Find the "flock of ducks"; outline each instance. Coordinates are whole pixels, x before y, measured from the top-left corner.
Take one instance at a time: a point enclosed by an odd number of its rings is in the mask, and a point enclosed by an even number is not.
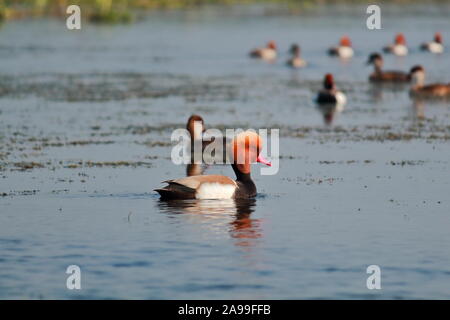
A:
[[[232,160],[231,165],[236,176],[235,180],[223,175],[203,175],[199,165],[192,162],[187,169],[187,177],[164,181],[168,185],[159,189],[155,189],[160,195],[162,199],[168,200],[179,199],[232,199],[251,198],[256,195],[256,187],[251,177],[251,164],[257,162],[271,166],[270,162],[262,157],[260,153],[263,147],[261,136],[251,131],[245,131],[235,136],[229,144],[223,139],[223,150],[228,147],[231,151]],[[374,65],[374,71],[369,76],[369,81],[377,83],[411,83],[410,96],[424,98],[450,98],[450,84],[444,84],[438,83],[425,85],[425,69],[419,65],[412,67],[409,72],[383,70],[383,56],[379,53],[371,53],[366,64]],[[337,89],[332,74],[325,74],[323,81],[323,87],[317,94],[315,101],[320,106],[342,107],[347,101],[345,94]],[[201,146],[202,152],[212,141],[205,141],[203,135],[205,130],[203,118],[198,115],[192,115],[188,120],[186,127],[190,134],[192,148],[196,142]],[[327,54],[349,60],[354,54],[351,41],[348,36],[343,36],[337,46],[328,49]],[[278,49],[275,41],[269,41],[266,47],[254,49],[250,53],[250,57],[272,62],[277,58]],[[408,54],[408,49],[404,35],[400,33],[396,35],[394,43],[383,48],[383,53],[404,56]],[[293,68],[303,68],[308,64],[301,56],[301,50],[297,44],[293,44],[289,51],[291,57],[286,61],[287,65]],[[439,54],[444,52],[444,48],[441,34],[436,32],[433,41],[421,44],[420,49],[433,53]],[[244,161],[235,160],[240,159]]]
[[[423,66],[417,65],[411,68],[409,72],[397,71],[383,71],[383,56],[379,53],[371,53],[367,63],[374,65],[374,71],[369,77],[369,81],[376,82],[411,83],[410,95],[414,97],[423,98],[450,98],[450,84],[425,84],[425,70]],[[319,104],[337,103],[339,105],[345,104],[346,100],[345,95],[341,92],[336,90],[332,74],[327,74],[324,78],[324,88],[318,93],[316,101]],[[336,56],[343,59],[349,59],[353,57],[354,52],[350,38],[346,36],[342,36],[338,45],[330,48],[327,51],[330,56]],[[388,45],[383,48],[383,52],[387,54],[393,54],[397,56],[406,56],[409,52],[406,42],[405,37],[401,32],[395,36],[394,43]],[[255,49],[250,52],[250,57],[257,58],[271,62],[275,60],[277,56],[277,47],[275,41],[270,41],[266,47]],[[444,52],[444,47],[441,33],[436,32],[432,41],[421,44],[420,49],[431,53],[440,54]],[[300,68],[304,67],[308,64],[300,55],[300,48],[297,44],[293,44],[289,51],[291,57],[286,61],[287,65],[293,68]]]
[[[442,84],[440,83],[425,85],[425,69],[419,65],[412,67],[409,72],[397,71],[383,71],[383,56],[379,53],[372,53],[366,63],[374,65],[374,71],[369,77],[369,81],[374,82],[412,83],[410,92],[411,96],[426,98],[446,98],[450,97],[450,84]],[[324,81],[324,87],[317,97],[316,102],[320,104],[325,103],[335,103],[340,104],[345,103],[346,99],[344,94],[336,89],[334,83],[332,74],[326,74]],[[327,49],[330,56],[336,56],[343,59],[350,59],[354,54],[351,41],[349,37],[345,36],[340,39],[338,46]],[[383,48],[383,52],[387,54],[393,54],[397,56],[406,56],[408,53],[405,37],[401,32],[395,36],[394,43],[388,45]],[[274,61],[277,56],[277,47],[274,41],[270,41],[266,47],[254,49],[250,53],[250,57],[257,58],[268,61]],[[419,49],[438,54],[445,52],[441,33],[436,32],[432,41],[421,44]],[[307,65],[306,61],[300,57],[300,48],[297,44],[293,44],[290,50],[291,58],[286,62],[290,67],[297,68],[301,68]]]

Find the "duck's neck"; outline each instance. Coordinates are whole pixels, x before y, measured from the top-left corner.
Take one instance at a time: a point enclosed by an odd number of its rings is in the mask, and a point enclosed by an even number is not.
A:
[[[336,89],[335,84],[333,83],[328,83],[326,84],[325,84],[323,89],[326,91],[330,92],[334,92]]]
[[[382,71],[383,64],[383,60],[379,58],[375,58],[373,61],[374,69],[375,73],[380,74]]]
[[[381,74],[382,72],[381,65],[377,64],[374,65],[374,70],[376,74]]]
[[[203,124],[201,121],[197,121],[198,120],[188,123],[187,128],[190,134],[191,138],[192,141],[197,140],[202,140],[203,130],[204,132]]]
[[[251,181],[252,181],[250,173],[244,173],[239,170],[238,165],[237,165],[233,163],[232,166],[233,169],[236,175],[236,181],[244,182]]]
[[[256,196],[257,193],[256,186],[251,178],[251,174],[249,173],[243,173],[241,172],[236,164],[232,164],[233,169],[236,175],[236,180],[238,187],[236,191],[236,198],[250,198]]]
[[[422,72],[418,72],[410,76],[411,78],[412,85],[412,89],[419,89],[424,86],[425,78],[425,74]]]

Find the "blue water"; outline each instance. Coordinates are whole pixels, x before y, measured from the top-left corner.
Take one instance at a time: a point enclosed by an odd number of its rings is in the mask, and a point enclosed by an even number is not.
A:
[[[427,82],[450,81],[449,50],[440,57],[418,51],[419,44],[441,29],[445,41],[450,38],[449,5],[436,6],[382,6],[382,30],[368,31],[365,27],[365,7],[327,7],[294,15],[279,7],[233,7],[226,9],[209,8],[150,14],[136,24],[116,26],[83,25],[81,31],[68,31],[63,20],[23,20],[6,23],[0,30],[0,88],[0,193],[6,193],[0,199],[0,298],[39,299],[106,298],[171,299],[298,299],[322,298],[341,299],[450,299],[449,173],[450,109],[448,102],[414,103],[408,96],[408,88],[378,88],[366,82],[371,69],[364,64],[369,53],[392,41],[395,33],[403,30],[412,53],[404,59],[385,56],[386,68],[406,70],[419,62],[427,69]],[[280,170],[275,176],[261,176],[257,164],[252,171],[259,195],[251,201],[209,201],[161,202],[153,189],[161,186],[160,181],[185,176],[186,169],[170,162],[170,134],[174,128],[182,128],[191,113],[201,113],[208,127],[231,128],[280,128]],[[311,102],[326,72],[334,73],[338,87],[347,93],[348,103],[343,113],[336,113],[332,125],[325,125],[322,113]],[[344,34],[351,36],[357,54],[348,64],[327,56],[324,51]],[[282,54],[274,65],[251,60],[247,56],[248,50],[275,38]],[[296,72],[283,66],[290,43],[299,42],[310,67]],[[81,290],[67,290],[65,270],[70,264],[81,267]],[[373,264],[381,266],[381,290],[366,289],[367,267]],[[205,173],[234,175],[229,166],[206,167]],[[36,162],[43,166],[20,171],[20,162]],[[86,162],[115,162],[116,165],[92,166]]]

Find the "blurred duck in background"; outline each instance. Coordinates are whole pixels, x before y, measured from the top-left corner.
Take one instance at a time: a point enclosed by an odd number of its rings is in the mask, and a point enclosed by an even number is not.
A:
[[[370,64],[374,65],[374,71],[369,77],[369,81],[374,82],[397,82],[402,83],[409,82],[410,78],[409,74],[401,71],[382,71],[383,63],[383,59],[380,53],[372,53],[369,57],[367,63],[369,66]]]
[[[442,36],[440,32],[436,32],[434,37],[433,41],[425,43],[424,43],[420,46],[421,50],[439,54],[444,52],[444,48],[443,43]]]
[[[306,62],[304,59],[302,59],[300,54],[301,52],[299,45],[295,44],[292,44],[291,49],[290,47],[289,53],[293,56],[287,61],[287,65],[293,68],[298,68],[305,67],[307,63]]]
[[[323,84],[323,88],[318,94],[315,101],[320,105],[324,104],[335,105],[342,107],[346,104],[347,99],[344,93],[336,89],[333,76],[332,74],[326,74],[324,78]]]
[[[191,159],[190,163],[186,167],[186,175],[189,176],[201,175],[204,171],[204,168],[201,163],[195,163],[194,160],[195,155],[194,152],[194,145],[195,141],[202,141],[202,152],[206,145],[203,140],[203,132],[205,131],[204,126],[204,121],[202,117],[195,114],[190,116],[187,122],[186,128],[190,134],[191,141],[190,145],[191,149],[190,148],[191,154]],[[203,159],[202,155],[198,156]]]
[[[425,81],[425,71],[423,67],[419,65],[417,65],[412,68],[410,72],[411,76],[412,86],[410,92],[411,97],[416,98],[431,98],[429,99],[438,98],[450,98],[450,83],[444,84],[439,83],[424,85]]]
[[[204,126],[204,121],[202,117],[198,115],[195,114],[190,116],[187,122],[186,127],[186,128],[190,134],[191,140],[191,144],[196,140],[202,140],[203,136],[203,132],[205,131]]]
[[[215,141],[215,136],[204,135],[205,131],[204,120],[200,115],[195,114],[190,116],[187,122],[186,127],[187,131],[190,133],[191,141],[191,147],[193,148],[195,141],[201,141],[202,151],[204,150],[206,146],[207,146]],[[222,143],[224,149],[227,144],[226,137],[223,137]]]
[[[349,37],[345,36],[343,36],[340,40],[339,46],[330,48],[327,53],[331,56],[337,56],[341,58],[346,59],[351,58],[354,54],[354,50],[353,52],[351,41]]]
[[[221,149],[216,149],[211,156],[212,158],[205,159],[205,156],[209,156],[208,152],[204,156],[203,152],[207,146],[211,144],[215,141],[216,137],[204,135],[205,131],[204,121],[202,117],[196,114],[190,116],[187,122],[186,127],[190,135],[191,140],[190,143],[191,160],[186,169],[186,175],[189,176],[199,175],[203,174],[205,168],[202,164],[207,160],[207,163],[224,164],[227,162],[227,156],[226,152],[227,148],[227,142],[226,137],[222,137],[221,146],[216,146]],[[200,145],[201,143],[201,150],[195,150],[194,145],[195,147],[196,141]],[[200,159],[202,163],[196,163],[195,159]],[[219,154],[221,150],[223,154]]]
[[[383,48],[384,53],[390,53],[399,56],[406,56],[408,53],[408,49],[406,45],[406,40],[403,34],[404,33],[398,33],[395,38],[394,43]]]
[[[250,57],[255,58],[256,58],[268,61],[272,61],[276,59],[277,55],[277,47],[275,41],[269,41],[266,47],[264,48],[257,48],[251,51],[250,53]]]

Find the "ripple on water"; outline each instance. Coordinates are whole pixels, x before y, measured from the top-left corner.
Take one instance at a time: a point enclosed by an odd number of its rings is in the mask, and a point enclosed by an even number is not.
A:
[[[147,261],[131,261],[129,262],[121,262],[113,263],[112,266],[116,268],[129,268],[144,267],[148,267],[153,265],[151,262]]]

